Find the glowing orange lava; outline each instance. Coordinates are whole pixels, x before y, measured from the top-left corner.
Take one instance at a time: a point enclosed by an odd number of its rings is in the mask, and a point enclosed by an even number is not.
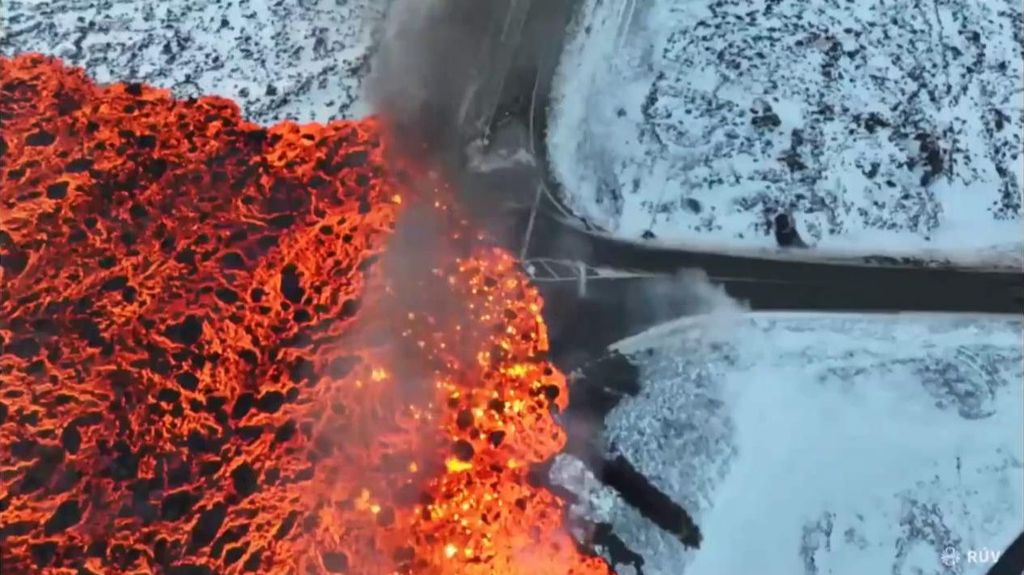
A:
[[[530,465],[557,454],[565,440],[550,411],[567,405],[565,378],[544,359],[547,343],[539,296],[507,253],[476,241],[422,278],[442,294],[443,315],[401,306],[403,287],[377,271],[403,202],[385,170],[378,126],[373,120],[315,125],[278,124],[268,130],[242,120],[236,105],[219,97],[176,102],[167,91],[131,84],[96,86],[80,71],[39,55],[0,59],[0,279],[0,513],[3,573],[317,573],[532,574],[608,573],[603,561],[581,554],[563,528],[563,502],[526,480]]]

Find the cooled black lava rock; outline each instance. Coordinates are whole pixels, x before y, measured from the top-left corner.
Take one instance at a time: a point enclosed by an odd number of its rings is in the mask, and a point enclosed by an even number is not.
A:
[[[191,543],[196,548],[201,548],[207,546],[212,542],[220,528],[226,516],[227,510],[226,506],[221,503],[217,503],[210,508],[202,512],[192,529],[191,536]]]
[[[329,573],[348,573],[349,563],[347,555],[341,552],[326,552],[322,554],[324,565]]]
[[[472,459],[475,453],[473,446],[469,442],[460,439],[455,442],[452,447],[452,450],[454,454],[459,460],[468,462]]]
[[[258,475],[251,465],[247,463],[243,463],[233,470],[231,474],[233,485],[235,489],[241,496],[246,497],[256,492],[259,488]]]
[[[774,216],[773,223],[774,234],[777,242],[780,247],[793,247],[806,248],[807,244],[803,241],[795,227],[795,223],[793,219],[789,214],[781,213]]]
[[[78,500],[72,499],[61,503],[44,525],[44,534],[49,535],[59,533],[77,524],[81,519],[82,515]]]
[[[165,521],[176,521],[188,514],[195,502],[195,498],[192,493],[186,490],[182,490],[166,495],[161,502],[160,511],[161,519]]]

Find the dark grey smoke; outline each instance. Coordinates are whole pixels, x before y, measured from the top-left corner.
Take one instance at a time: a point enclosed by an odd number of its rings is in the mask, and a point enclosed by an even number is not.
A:
[[[465,153],[470,142],[479,142],[487,133],[494,112],[529,98],[537,72],[534,61],[538,45],[561,38],[546,28],[531,27],[525,22],[548,21],[538,9],[548,0],[392,0],[366,89],[373,108],[390,127],[388,146],[393,166],[411,158],[420,167],[436,171],[444,184],[450,187],[462,213],[499,243],[518,252],[525,220],[522,210],[508,210],[508,205],[530,203],[543,172],[535,165],[483,173],[467,169]],[[525,134],[526,117],[516,119]],[[420,182],[405,182],[413,186]]]
[[[368,93],[375,110],[393,127],[391,149],[399,153],[433,158],[446,168],[459,164],[465,133],[464,122],[474,113],[472,97],[474,87],[486,81],[488,72],[487,51],[497,17],[508,8],[505,1],[457,0],[392,0],[385,24],[384,33],[373,64],[373,71],[368,81]]]
[[[506,69],[490,65],[498,26],[511,3],[525,0],[391,0],[365,89],[374,112],[385,122],[389,168],[413,167],[412,173],[393,174],[402,180],[404,205],[397,226],[381,259],[379,271],[393,289],[386,306],[376,311],[373,322],[401,330],[407,314],[426,314],[441,321],[468,322],[464,302],[457,300],[446,282],[434,272],[449,265],[459,257],[466,257],[471,244],[453,238],[452,221],[433,207],[432,185],[444,185],[453,192],[458,215],[470,218],[465,199],[480,192],[467,180],[463,160],[467,142],[482,135],[485,99],[494,104]],[[413,381],[425,367],[409,359],[420,354],[395,349],[394,362]],[[385,329],[381,339],[398,342],[402,337]],[[484,87],[490,87],[489,98],[479,98]]]

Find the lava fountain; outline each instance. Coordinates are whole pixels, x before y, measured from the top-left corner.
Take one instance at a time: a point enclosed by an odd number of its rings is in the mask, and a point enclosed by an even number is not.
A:
[[[551,412],[567,406],[566,378],[545,359],[547,340],[539,296],[511,256],[473,234],[439,193],[429,199],[410,197],[385,166],[380,124],[373,119],[316,125],[282,123],[267,129],[244,121],[236,104],[214,96],[180,102],[164,90],[136,84],[94,85],[83,72],[46,56],[26,55],[0,61],[0,201],[0,379],[0,514],[3,573],[258,573],[607,574],[608,566],[578,549],[563,527],[564,504],[528,479],[530,465],[553,457],[566,441]],[[450,246],[416,277],[396,279],[381,270],[400,218],[414,201],[445,225]],[[431,306],[413,296],[429,286]]]

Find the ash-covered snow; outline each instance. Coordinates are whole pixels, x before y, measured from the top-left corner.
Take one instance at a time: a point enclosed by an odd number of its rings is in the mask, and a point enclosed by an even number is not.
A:
[[[639,515],[571,459],[564,458],[552,469],[553,480],[584,496],[573,512],[592,521],[611,522],[618,537],[645,559],[644,575],[821,574],[981,574],[989,565],[967,561],[968,551],[1002,551],[1024,527],[1024,403],[1021,320],[994,316],[805,314],[753,313],[727,324],[694,317],[625,342],[621,347],[640,367],[643,392],[619,405],[606,419],[605,446],[610,455],[622,455],[693,516],[704,536],[699,550],[689,550]],[[942,553],[952,547],[962,559],[952,567],[941,564]]]
[[[1021,225],[1022,166],[1024,17],[1018,0],[795,0],[583,1],[559,67],[553,90],[548,143],[553,172],[562,185],[564,201],[579,215],[619,236],[676,243],[714,251],[773,247],[770,216],[791,210],[803,238],[820,253],[906,255],[958,262],[1020,262],[1024,256],[1024,229]]]
[[[360,90],[368,71],[371,53],[389,2],[377,0],[4,0],[0,13],[0,54],[13,55],[24,52],[37,52],[62,58],[65,62],[85,68],[97,81],[137,81],[171,89],[178,97],[223,96],[238,102],[248,120],[270,124],[281,120],[320,121],[364,115],[367,109]]]

